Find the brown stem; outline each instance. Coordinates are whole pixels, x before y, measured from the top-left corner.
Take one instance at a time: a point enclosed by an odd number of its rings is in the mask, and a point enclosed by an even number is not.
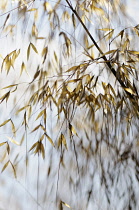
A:
[[[112,67],[111,63],[106,57],[103,52],[98,45],[90,33],[85,25],[76,11],[77,10],[74,10],[72,6],[69,2],[70,1],[66,0],[67,3],[69,7],[75,15],[79,21],[82,25],[88,35],[92,41],[95,46],[98,50],[102,56],[102,57],[105,62],[107,66],[118,81],[119,82],[121,86],[129,97],[132,99],[134,99],[134,96],[130,93],[128,91],[127,92],[125,88],[128,88],[121,79],[117,77],[116,70]]]

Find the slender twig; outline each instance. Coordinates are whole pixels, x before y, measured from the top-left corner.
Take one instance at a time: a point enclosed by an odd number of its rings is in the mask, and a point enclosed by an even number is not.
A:
[[[112,66],[111,62],[107,59],[100,47],[99,47],[97,43],[89,31],[85,25],[76,11],[72,6],[68,0],[66,0],[66,1],[69,6],[69,7],[75,15],[83,27],[93,43],[99,52],[102,56],[102,58],[105,62],[107,66],[118,81],[119,82],[121,86],[129,97],[130,98],[134,100],[135,103],[135,100],[134,95],[133,95],[125,89],[128,88],[121,79],[122,78],[117,77],[116,71]]]

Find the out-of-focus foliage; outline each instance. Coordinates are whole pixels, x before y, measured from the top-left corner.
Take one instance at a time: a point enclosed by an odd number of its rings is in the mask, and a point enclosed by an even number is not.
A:
[[[7,173],[14,176],[16,183],[20,183],[28,200],[29,209],[53,209],[136,209],[139,205],[138,199],[139,163],[138,157],[139,143],[138,137],[139,133],[138,74],[139,51],[138,47],[139,27],[126,12],[127,1],[117,0],[93,0],[81,1],[60,0],[56,1],[34,0],[2,0],[0,4],[0,16],[1,22],[0,35],[1,43],[0,52],[1,72],[0,101],[2,113],[0,128],[2,134],[0,138],[1,160],[1,171],[3,175]],[[19,195],[19,200],[13,198],[12,203],[13,208],[26,209],[21,199],[24,194],[18,195],[15,190],[15,197]],[[25,184],[21,184],[23,178],[27,179]]]

